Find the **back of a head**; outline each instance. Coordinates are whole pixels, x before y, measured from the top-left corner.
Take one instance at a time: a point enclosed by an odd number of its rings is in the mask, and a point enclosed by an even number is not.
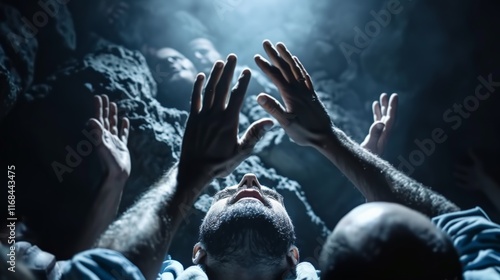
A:
[[[458,255],[450,239],[440,230],[434,226],[430,220],[422,214],[400,205],[389,203],[368,203],[355,208],[340,221],[324,245],[320,260],[320,268],[322,272],[322,279],[425,279],[462,279],[462,270]]]

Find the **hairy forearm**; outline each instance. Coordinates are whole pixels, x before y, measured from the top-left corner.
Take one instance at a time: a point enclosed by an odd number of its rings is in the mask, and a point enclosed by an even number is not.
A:
[[[450,212],[459,211],[458,207],[439,194],[434,192],[420,183],[414,180],[395,168],[387,162],[375,155],[367,151],[350,139],[340,129],[333,127],[332,133],[314,147],[330,160],[355,186],[364,196],[367,201],[385,201],[398,203],[418,211],[430,217]]]
[[[124,187],[127,177],[115,177],[107,176],[103,181],[101,186],[88,215],[78,242],[77,243],[77,250],[80,251],[90,248],[97,240],[97,239],[105,230],[110,224],[116,216]]]
[[[170,171],[133,206],[127,211],[115,222],[109,228],[99,240],[97,247],[106,248],[120,252],[139,268],[147,279],[154,279],[168,250],[171,241],[179,225],[205,185],[209,183],[209,180],[191,180],[178,176],[177,166]]]

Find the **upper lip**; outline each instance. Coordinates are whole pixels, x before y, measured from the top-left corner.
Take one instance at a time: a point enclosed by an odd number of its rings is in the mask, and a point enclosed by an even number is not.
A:
[[[230,199],[229,204],[233,204],[240,200],[244,198],[254,198],[258,200],[264,204],[265,206],[269,206],[268,202],[266,200],[258,190],[254,188],[245,188],[237,193]]]

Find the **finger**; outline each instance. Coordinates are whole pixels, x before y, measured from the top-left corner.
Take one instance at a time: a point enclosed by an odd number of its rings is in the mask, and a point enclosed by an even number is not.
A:
[[[283,43],[281,43],[281,42],[277,44],[277,49],[282,58],[287,62],[292,72],[295,79],[296,80],[300,80],[305,78],[300,68],[297,64],[292,55]]]
[[[110,132],[114,135],[118,135],[118,129],[117,124],[118,126],[117,110],[118,112],[117,106],[115,102],[110,102],[110,113],[109,118]]]
[[[232,88],[230,99],[226,110],[230,116],[234,116],[234,117],[238,116],[241,109],[248,85],[250,81],[251,76],[251,72],[249,69],[245,69],[241,74],[236,85]]]
[[[399,94],[393,93],[390,98],[388,103],[387,116],[389,116],[389,119],[386,124],[389,130],[392,126],[394,122],[395,124],[397,114],[399,99],[398,95]]]
[[[378,141],[382,135],[385,126],[384,123],[380,122],[375,122],[377,123],[373,123],[369,130],[369,134],[374,141],[378,142]]]
[[[103,125],[104,129],[109,130],[109,100],[107,95],[101,95],[102,100],[103,104]]]
[[[380,105],[378,101],[374,101],[372,104],[372,110],[374,118],[374,122],[380,121],[381,119],[382,118]]]
[[[300,68],[303,75],[305,79],[306,86],[307,86],[309,90],[314,91],[314,89],[311,77],[310,76],[305,68],[298,58],[298,57],[295,56],[293,57],[299,67]]]
[[[98,142],[97,145],[98,146],[103,142],[102,139],[104,128],[101,122],[94,118],[91,118],[87,123],[87,125],[91,131],[96,133]]]
[[[215,62],[209,77],[207,84],[205,88],[203,99],[203,105],[202,109],[203,111],[208,110],[210,110],[212,106],[215,93],[215,88],[222,74],[224,64],[222,61],[218,61],[216,62]]]
[[[122,120],[122,124],[120,132],[120,138],[122,142],[126,145],[127,145],[128,141],[130,125],[130,122],[128,118],[127,117],[123,117]]]
[[[283,89],[287,87],[288,83],[284,77],[279,69],[271,64],[271,63],[261,56],[257,54],[254,58],[254,59],[259,68],[264,72],[264,74],[268,76],[271,80],[279,89]]]
[[[367,136],[361,145],[364,148],[372,152],[372,153],[380,155],[383,151],[378,149],[378,143],[384,129],[384,124],[381,122],[377,122],[372,124],[369,130],[369,132]]]
[[[94,115],[98,122],[103,123],[103,106],[101,97],[99,95],[95,95],[97,96],[94,96],[94,103],[95,113]]]
[[[205,79],[205,75],[203,73],[199,73],[196,78],[193,88],[193,90],[191,100],[191,114],[197,114],[200,112],[202,104],[201,103],[201,96],[203,85]]]
[[[283,76],[286,80],[288,82],[290,82],[295,79],[290,67],[286,61],[281,57],[276,49],[272,44],[270,41],[266,40],[263,42],[263,46],[266,53],[273,64],[275,66],[280,70]]]
[[[289,115],[288,114],[284,108],[276,99],[271,96],[264,93],[262,93],[257,96],[257,101],[262,108],[268,113],[276,119],[280,125],[284,128],[288,126],[290,122],[290,120],[287,115]]]
[[[380,102],[381,112],[382,116],[386,116],[387,115],[388,99],[388,95],[386,93],[382,93],[380,96]]]
[[[237,57],[233,54],[228,56],[223,72],[219,81],[216,87],[214,99],[214,108],[223,109],[225,108],[226,102],[230,87],[234,74],[235,67],[237,62]]]
[[[274,123],[271,119],[265,118],[266,119],[261,119],[251,124],[244,134],[241,138],[240,143],[240,150],[246,153],[251,152],[260,139],[264,136],[265,132],[269,131],[273,127]]]

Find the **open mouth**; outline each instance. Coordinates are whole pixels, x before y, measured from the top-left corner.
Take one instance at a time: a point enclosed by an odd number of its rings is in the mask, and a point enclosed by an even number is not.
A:
[[[233,204],[241,200],[246,199],[252,200],[256,200],[260,202],[266,206],[269,206],[268,202],[266,201],[258,190],[254,189],[244,189],[240,191],[229,201],[229,204]]]

